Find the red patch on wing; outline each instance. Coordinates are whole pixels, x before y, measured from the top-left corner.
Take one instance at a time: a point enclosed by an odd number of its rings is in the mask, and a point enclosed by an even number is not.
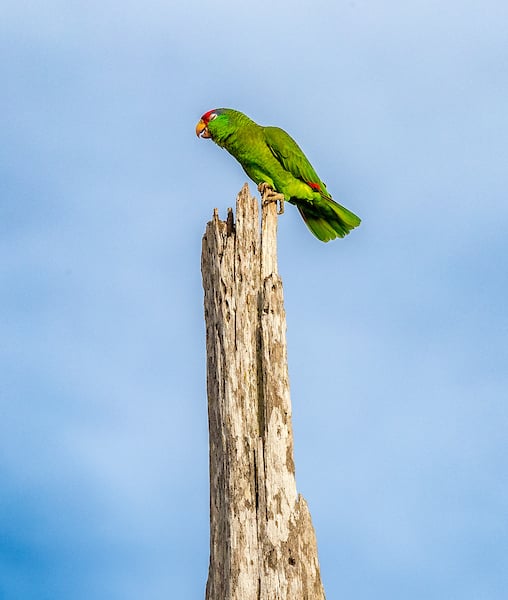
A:
[[[315,191],[321,191],[321,188],[320,184],[312,182],[305,182]]]

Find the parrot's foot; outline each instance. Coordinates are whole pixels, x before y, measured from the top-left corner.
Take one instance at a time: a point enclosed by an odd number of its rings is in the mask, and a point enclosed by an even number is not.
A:
[[[279,203],[279,209],[276,213],[281,216],[284,212],[284,202],[285,198],[283,194],[275,192],[275,191],[267,182],[263,182],[258,185],[258,189],[262,196],[262,201],[263,205],[265,205],[272,202]]]

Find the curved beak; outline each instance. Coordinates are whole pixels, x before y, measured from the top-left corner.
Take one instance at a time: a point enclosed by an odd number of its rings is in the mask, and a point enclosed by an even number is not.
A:
[[[208,130],[207,126],[203,120],[202,119],[197,123],[196,128],[196,135],[199,137],[206,138],[210,138],[211,136]]]

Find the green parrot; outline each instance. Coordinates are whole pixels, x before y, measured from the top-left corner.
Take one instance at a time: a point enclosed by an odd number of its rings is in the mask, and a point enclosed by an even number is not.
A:
[[[202,116],[196,127],[196,136],[204,138],[210,138],[236,158],[250,178],[257,184],[265,202],[279,200],[282,214],[284,199],[296,205],[310,231],[320,240],[324,242],[346,235],[361,222],[359,217],[334,201],[312,166],[296,142],[282,129],[275,127],[264,127],[257,124],[241,112],[226,108],[217,108],[209,111]]]

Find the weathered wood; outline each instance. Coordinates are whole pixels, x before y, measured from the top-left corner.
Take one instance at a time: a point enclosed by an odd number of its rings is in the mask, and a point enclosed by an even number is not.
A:
[[[324,593],[320,577],[315,536],[306,502],[296,491],[290,401],[285,338],[286,327],[281,280],[277,273],[276,242],[277,221],[276,206],[273,202],[262,207],[262,233],[260,239],[258,204],[245,185],[238,196],[235,222],[230,208],[227,222],[220,221],[216,210],[203,238],[202,261],[207,348],[207,381],[210,447],[210,563],[205,600],[324,600]]]

